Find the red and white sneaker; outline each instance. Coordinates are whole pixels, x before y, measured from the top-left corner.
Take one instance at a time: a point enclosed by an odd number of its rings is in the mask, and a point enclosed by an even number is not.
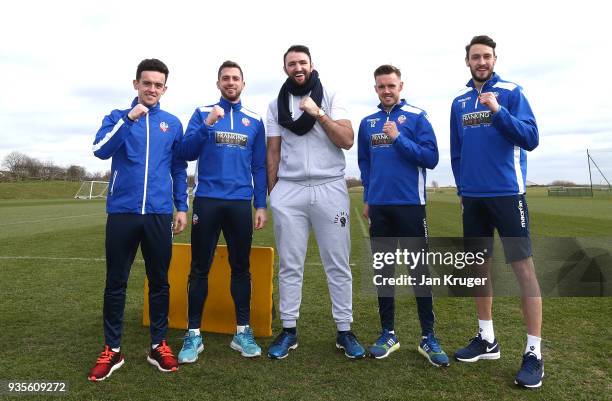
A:
[[[93,366],[88,375],[88,380],[93,381],[102,381],[109,377],[116,370],[123,366],[124,362],[124,355],[120,352],[115,352],[106,344],[103,350],[98,358],[94,367]]]
[[[162,340],[162,341],[155,349],[151,350],[146,360],[151,364],[155,366],[162,372],[172,372],[178,370],[178,362],[171,349],[167,344],[166,340]]]

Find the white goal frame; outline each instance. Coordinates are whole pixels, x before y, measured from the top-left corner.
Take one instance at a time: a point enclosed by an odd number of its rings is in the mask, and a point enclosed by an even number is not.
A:
[[[79,189],[73,198],[78,199],[98,199],[107,197],[108,187],[109,181],[83,181]],[[101,184],[102,191],[98,188],[94,188],[95,184]],[[100,188],[100,185],[96,186]]]

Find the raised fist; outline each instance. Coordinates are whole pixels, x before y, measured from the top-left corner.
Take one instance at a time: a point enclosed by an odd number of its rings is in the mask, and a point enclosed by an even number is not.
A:
[[[399,134],[396,123],[393,121],[388,121],[384,124],[383,129],[383,133],[384,133],[393,139],[395,139]]]
[[[224,117],[224,109],[217,105],[215,105],[211,111],[209,113],[206,119],[206,124],[210,126],[214,125],[216,122]]]
[[[305,112],[314,117],[317,117],[319,109],[319,108],[312,98],[309,96],[303,99],[300,103],[300,109]]]
[[[490,92],[484,92],[486,93],[481,93],[479,96],[479,100],[481,104],[488,108],[491,112],[495,113],[499,111],[500,106],[494,93]]]
[[[128,114],[128,118],[133,121],[134,121],[146,114],[149,110],[147,107],[141,104],[137,104]]]

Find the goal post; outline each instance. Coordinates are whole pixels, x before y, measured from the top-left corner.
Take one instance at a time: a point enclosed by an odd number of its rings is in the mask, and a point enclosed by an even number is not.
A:
[[[108,181],[83,181],[79,189],[73,198],[78,199],[93,199],[106,198],[108,190]]]
[[[596,196],[599,194],[604,194],[608,195],[612,189],[612,149],[587,149],[587,158],[589,174],[590,187],[592,196]]]

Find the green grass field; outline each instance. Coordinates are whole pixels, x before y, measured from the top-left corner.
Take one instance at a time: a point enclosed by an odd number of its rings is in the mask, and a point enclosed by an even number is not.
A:
[[[0,324],[3,348],[0,360],[0,380],[25,381],[30,380],[67,381],[69,393],[52,399],[89,400],[218,400],[222,399],[281,400],[493,400],[610,400],[612,392],[612,331],[612,298],[544,298],[543,339],[546,378],[539,391],[519,390],[513,383],[526,339],[518,298],[496,298],[494,306],[495,328],[502,350],[502,359],[471,364],[452,363],[448,369],[435,369],[415,351],[420,333],[414,299],[399,297],[395,327],[403,348],[388,359],[349,361],[334,347],[335,331],[325,277],[312,236],[306,263],[304,291],[299,328],[300,347],[285,360],[271,361],[264,357],[248,361],[230,348],[231,335],[205,334],[206,349],[197,363],[183,367],[175,374],[162,374],[146,362],[149,339],[148,328],[142,326],[144,266],[139,255],[133,267],[129,283],[122,348],[127,363],[106,382],[90,383],[85,378],[103,344],[102,321],[102,300],[105,272],[104,249],[105,202],[69,199],[77,189],[49,189],[41,183],[24,183],[24,197],[19,184],[0,184]],[[541,236],[579,236],[597,239],[612,237],[612,199],[548,198],[542,190],[529,192],[528,199],[533,234]],[[351,193],[354,284],[354,330],[361,342],[369,344],[378,336],[379,326],[376,298],[361,289],[367,287],[359,270],[372,265],[364,257],[364,228],[360,221],[361,193]],[[466,298],[436,298],[437,335],[448,354],[465,345],[477,328],[473,300]],[[462,233],[458,201],[451,189],[429,194],[428,217],[431,236],[458,236]],[[274,246],[272,224],[254,235],[254,245]],[[170,345],[178,352],[184,332],[171,329],[168,334]],[[175,242],[189,242],[189,231],[176,237]],[[272,338],[259,338],[264,351]],[[49,399],[49,395],[30,398]],[[275,334],[280,322],[274,322]]]

